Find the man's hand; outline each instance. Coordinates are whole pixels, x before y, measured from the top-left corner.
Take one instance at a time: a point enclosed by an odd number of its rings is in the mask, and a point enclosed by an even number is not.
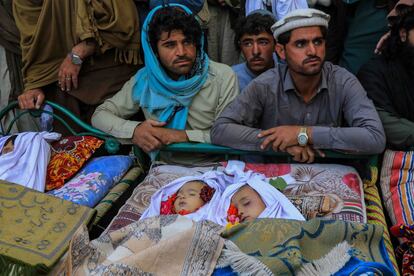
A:
[[[261,149],[264,150],[270,145],[274,151],[286,151],[287,147],[298,145],[297,138],[300,131],[300,126],[280,126],[272,128],[263,131],[258,134],[258,138],[266,137],[261,145]]]
[[[159,122],[154,120],[148,119],[136,127],[133,135],[132,142],[137,145],[141,148],[147,153],[161,148],[164,145],[168,145],[173,143],[184,142],[188,141],[188,138],[184,130],[180,130],[164,128],[165,124],[164,122]]]
[[[174,143],[184,142],[188,142],[188,138],[186,133],[184,130],[180,130],[165,128],[159,128],[158,127],[156,137],[161,141],[163,145],[168,145]]]
[[[44,101],[45,97],[44,92],[40,89],[33,89],[26,91],[18,97],[18,101],[20,109],[35,109],[33,108],[39,109]]]
[[[154,120],[148,119],[137,126],[134,131],[132,139],[133,144],[138,146],[147,153],[155,150],[161,148],[162,144],[161,140],[157,138],[159,128],[164,126],[166,123],[156,121]]]
[[[63,61],[59,69],[58,78],[58,83],[62,91],[69,91],[73,88],[77,89],[78,87],[78,78],[79,72],[81,68],[81,65],[77,65],[73,64],[69,55],[67,55],[65,59]]]
[[[289,154],[293,156],[293,160],[297,161],[298,162],[303,162],[310,163],[314,162],[315,156],[315,154],[317,154],[321,157],[325,157],[325,155],[322,151],[313,149],[313,148],[308,145],[303,147],[299,146],[293,146],[289,147],[286,149]]]
[[[378,42],[374,51],[374,53],[378,55],[381,54],[383,49],[386,42],[390,37],[391,36],[391,32],[389,30],[387,33],[382,36]]]
[[[74,88],[74,89],[78,89],[78,78],[79,72],[81,68],[81,65],[77,65],[72,63],[71,57],[68,54],[63,61],[60,67],[58,75],[58,79],[59,85],[62,91],[69,91]],[[76,45],[72,48],[72,53],[76,54],[83,60],[94,53],[96,48],[96,42],[92,39],[87,39],[82,41]]]

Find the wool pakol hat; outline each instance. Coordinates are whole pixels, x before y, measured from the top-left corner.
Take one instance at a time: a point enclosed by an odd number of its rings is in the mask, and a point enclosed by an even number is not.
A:
[[[280,35],[291,30],[303,27],[316,26],[323,26],[327,28],[330,17],[329,15],[321,11],[314,9],[298,9],[293,11],[289,13],[282,19],[276,22],[271,28],[274,38],[277,40]]]

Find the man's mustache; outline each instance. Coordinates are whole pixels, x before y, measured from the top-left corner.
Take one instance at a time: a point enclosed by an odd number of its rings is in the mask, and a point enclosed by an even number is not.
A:
[[[177,59],[173,61],[173,65],[174,64],[182,62],[189,62],[193,61],[191,59],[186,57],[181,57],[183,58],[177,58]]]
[[[264,59],[260,57],[254,57],[250,59],[249,62],[260,61],[264,61]]]
[[[309,57],[304,60],[303,60],[302,64],[305,64],[311,62],[317,61],[321,62],[322,60],[320,57],[316,56],[313,56]]]

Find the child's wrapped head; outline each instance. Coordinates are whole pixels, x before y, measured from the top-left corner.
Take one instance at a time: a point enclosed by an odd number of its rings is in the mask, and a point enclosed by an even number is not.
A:
[[[17,137],[17,135],[13,135],[9,137],[4,144],[4,145],[1,151],[0,155],[2,155],[6,154],[10,152],[13,152],[14,148],[14,143]]]
[[[240,222],[249,222],[254,220],[265,210],[266,206],[261,197],[253,188],[248,185],[244,185],[234,194],[231,200],[231,208],[234,210],[231,212],[235,212],[234,207],[237,211],[237,216]]]
[[[184,215],[196,212],[200,208],[210,201],[214,194],[215,190],[202,181],[189,181],[182,186],[176,193],[169,197],[167,201],[163,201],[161,204],[161,215],[174,214],[179,214]]]

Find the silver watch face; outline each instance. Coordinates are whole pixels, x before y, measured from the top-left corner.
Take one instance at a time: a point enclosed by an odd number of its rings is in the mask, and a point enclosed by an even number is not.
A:
[[[71,55],[71,60],[73,64],[77,65],[81,65],[83,61],[82,60],[78,55],[72,54]]]
[[[299,134],[298,137],[298,141],[299,145],[306,145],[307,143],[308,138],[307,137],[305,134]]]

